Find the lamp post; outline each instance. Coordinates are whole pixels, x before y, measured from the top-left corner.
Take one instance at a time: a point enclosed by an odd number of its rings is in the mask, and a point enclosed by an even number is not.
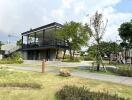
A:
[[[45,64],[46,60],[44,58],[42,61],[42,73],[46,72],[45,71]]]

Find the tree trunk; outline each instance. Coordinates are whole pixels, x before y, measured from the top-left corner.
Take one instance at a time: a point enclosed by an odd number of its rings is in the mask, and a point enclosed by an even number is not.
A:
[[[97,71],[100,71],[100,64],[98,62],[97,67]]]
[[[70,60],[72,60],[72,53],[70,48]]]
[[[100,69],[100,59],[99,46],[99,40],[97,43],[97,53],[96,58],[97,56],[96,61],[97,59],[96,63],[97,61],[97,71],[101,70]]]
[[[56,54],[56,59],[58,59],[58,48]]]
[[[74,61],[75,50],[73,52],[73,59]]]
[[[125,50],[125,64],[127,64],[127,59],[126,52],[126,48]]]
[[[63,59],[64,61],[66,50],[66,49],[64,49]]]
[[[132,65],[132,56],[131,58],[131,62],[130,62]]]
[[[72,60],[72,55],[71,48],[71,44],[67,39],[67,41],[69,48],[70,56],[70,60]]]

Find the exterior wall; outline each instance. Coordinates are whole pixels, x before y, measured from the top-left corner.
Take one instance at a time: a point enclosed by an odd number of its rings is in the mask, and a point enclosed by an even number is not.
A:
[[[0,60],[4,57],[2,56],[4,55],[0,54]]]
[[[22,52],[23,58],[25,60],[29,59],[27,57],[27,52],[25,51]]]
[[[56,50],[50,50],[50,58],[51,60],[55,60],[56,58]]]
[[[23,58],[26,60],[40,60],[44,59],[51,60],[55,60],[56,58],[56,50],[54,49],[47,49],[45,50],[39,50],[25,51],[23,53]]]
[[[63,58],[63,54],[64,54],[63,50],[59,50],[58,54],[58,58]]]
[[[46,57],[46,51],[40,51],[39,54],[39,59],[38,57],[39,60],[47,58]]]

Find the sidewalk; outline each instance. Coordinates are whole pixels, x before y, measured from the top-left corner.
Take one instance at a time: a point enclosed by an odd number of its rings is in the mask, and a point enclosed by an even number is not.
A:
[[[124,84],[127,85],[131,85],[132,87],[132,77],[126,77],[122,76],[110,75],[103,74],[93,73],[89,73],[77,72],[73,72],[72,75],[75,76],[84,78],[95,79],[105,81],[116,83]]]
[[[83,78],[95,79],[105,81],[116,83],[124,84],[127,85],[131,85],[132,87],[132,77],[117,76],[113,75],[109,75],[103,74],[93,73],[79,72],[72,72],[72,76],[75,76]],[[7,67],[19,70],[33,71],[37,72],[41,72],[41,68],[27,67],[19,67],[9,66]],[[58,73],[58,71],[54,69],[46,69],[47,72]]]

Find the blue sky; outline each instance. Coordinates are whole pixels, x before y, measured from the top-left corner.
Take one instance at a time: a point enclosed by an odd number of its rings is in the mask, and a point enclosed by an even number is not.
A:
[[[98,11],[103,13],[104,17],[108,19],[108,24],[106,32],[104,35],[104,40],[109,41],[114,41],[119,38],[117,29],[118,29],[121,23],[128,21],[132,18],[132,0],[0,0],[0,40],[5,42],[9,39],[7,38],[8,34],[14,35],[16,37],[12,37],[12,41],[15,41],[20,38],[20,33],[21,33],[30,29],[30,28],[34,28],[50,23],[55,21],[60,23],[62,24],[71,20],[80,22],[85,23],[89,22],[88,21],[88,17],[86,17],[87,14],[92,15],[98,10]]]
[[[115,9],[119,10],[117,11],[126,12],[132,12],[132,0],[122,0],[122,1],[118,3],[115,7]]]

